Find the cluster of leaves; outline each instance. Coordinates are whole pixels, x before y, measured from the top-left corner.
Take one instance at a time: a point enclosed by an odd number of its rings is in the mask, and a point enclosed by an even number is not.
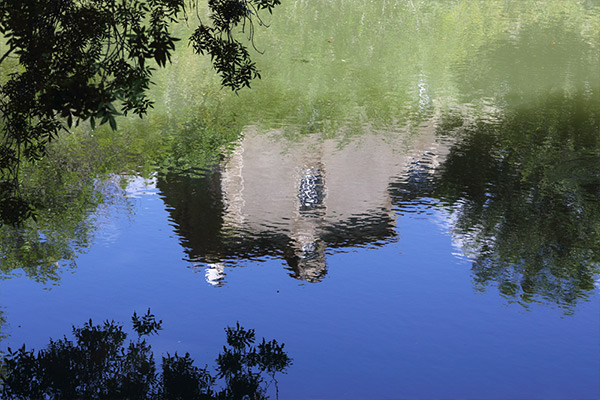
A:
[[[27,351],[24,346],[16,351],[9,350],[2,360],[2,398],[11,399],[49,398],[56,399],[244,399],[267,399],[264,374],[268,374],[275,383],[275,373],[285,371],[291,364],[291,360],[275,340],[254,346],[255,338],[254,330],[247,330],[237,324],[235,328],[226,328],[227,343],[218,359],[217,374],[211,375],[208,369],[195,366],[189,354],[162,357],[162,372],[158,373],[151,347],[142,336],[156,334],[162,327],[162,321],[158,321],[149,311],[140,317],[135,312],[132,319],[134,329],[138,335],[137,340],[131,341],[125,346],[127,336],[121,325],[108,321],[101,325],[93,325],[91,320],[79,328],[73,327],[74,342],[66,338],[57,341],[51,340],[49,345],[39,352]],[[224,378],[225,388],[215,388],[218,378]]]
[[[256,20],[259,25],[264,25],[258,14],[260,10],[267,10],[270,14],[276,5],[280,4],[280,0],[208,0],[212,25],[200,24],[191,37],[190,42],[197,53],[210,55],[214,67],[222,78],[222,85],[233,89],[237,89],[245,86],[249,87],[251,80],[260,76],[255,64],[251,60],[247,47],[235,38],[233,30],[238,24],[243,24],[242,31],[246,31],[246,24],[248,24],[249,38],[253,44],[254,26],[252,16],[256,16]]]
[[[0,4],[0,38],[5,44],[0,55],[0,63],[10,59],[16,59],[14,71],[0,89],[0,220],[11,223],[19,222],[32,215],[33,207],[19,195],[19,170],[22,161],[35,161],[44,157],[47,144],[62,132],[87,119],[94,130],[97,122],[116,128],[116,116],[130,112],[142,117],[153,104],[147,96],[152,74],[151,60],[161,67],[169,61],[178,39],[171,34],[170,27],[187,13],[185,0],[3,0]],[[200,24],[190,40],[196,52],[210,55],[224,85],[236,90],[249,85],[251,79],[259,76],[246,48],[233,37],[232,31],[239,23],[248,24],[253,39],[253,18],[262,23],[257,13],[261,10],[271,10],[280,0],[209,0],[211,25]],[[191,1],[189,7],[198,8],[196,1]]]

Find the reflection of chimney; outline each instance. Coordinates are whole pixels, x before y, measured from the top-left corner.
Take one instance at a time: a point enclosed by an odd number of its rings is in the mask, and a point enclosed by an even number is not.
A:
[[[298,279],[310,282],[320,281],[326,273],[325,244],[320,237],[320,229],[323,224],[323,218],[326,212],[326,207],[324,203],[326,192],[324,168],[318,153],[311,163],[307,162],[300,171],[297,189],[298,210],[292,225],[291,236],[291,248],[293,255],[288,258],[288,263],[292,268],[294,272],[292,276]]]

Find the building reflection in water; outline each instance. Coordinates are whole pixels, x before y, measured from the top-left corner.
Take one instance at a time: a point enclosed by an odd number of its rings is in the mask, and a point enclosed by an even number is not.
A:
[[[213,285],[223,285],[227,267],[243,265],[247,261],[275,258],[285,261],[291,277],[308,282],[319,282],[327,273],[326,254],[358,246],[378,246],[397,240],[393,193],[389,185],[406,172],[412,163],[424,154],[446,153],[443,146],[436,142],[433,129],[424,128],[420,136],[408,136],[393,144],[385,135],[367,134],[342,147],[337,140],[323,139],[317,135],[308,135],[298,142],[281,139],[281,132],[261,133],[248,127],[240,144],[225,161],[193,176],[166,174],[158,179],[157,185],[170,213],[171,220],[190,261],[205,267],[206,280]]]

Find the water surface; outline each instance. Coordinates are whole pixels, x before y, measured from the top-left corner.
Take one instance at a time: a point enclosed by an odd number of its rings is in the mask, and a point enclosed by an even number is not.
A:
[[[502,1],[333,1],[316,4],[300,0],[282,5],[273,16],[270,29],[256,36],[263,79],[238,96],[221,91],[206,63],[181,50],[170,68],[156,75],[156,109],[144,121],[122,120],[118,132],[82,130],[56,144],[47,165],[27,177],[42,206],[38,220],[16,230],[4,227],[0,232],[2,348],[26,345],[39,348],[90,318],[127,321],[132,312],[150,309],[163,321],[164,331],[151,342],[157,354],[189,351],[200,364],[211,363],[222,345],[224,327],[237,322],[284,343],[295,364],[278,382],[281,399],[394,398],[534,399],[597,398],[600,393],[600,5],[595,1],[506,2]]]

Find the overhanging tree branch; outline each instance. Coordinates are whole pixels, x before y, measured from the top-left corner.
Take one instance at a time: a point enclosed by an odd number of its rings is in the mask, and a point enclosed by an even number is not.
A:
[[[12,54],[18,57],[19,67],[0,88],[0,188],[6,188],[0,194],[1,222],[6,214],[25,215],[30,211],[5,208],[16,193],[15,184],[17,167],[23,156],[32,161],[44,157],[46,145],[63,130],[88,119],[94,129],[98,120],[100,124],[107,123],[116,130],[116,116],[132,112],[142,117],[153,104],[147,96],[152,73],[151,60],[163,68],[169,62],[178,40],[171,32],[172,25],[187,14],[187,9],[198,11],[198,0],[99,0],[91,1],[69,0],[1,0],[0,5],[0,31],[10,47],[0,58],[0,63]],[[236,91],[249,86],[251,81],[260,75],[244,44],[235,39],[233,32],[236,26],[248,23],[250,27],[249,39],[253,46],[254,31],[253,20],[264,26],[257,13],[264,10],[271,12],[280,0],[208,0],[209,25],[199,19],[199,26],[191,36],[190,42],[197,53],[210,55],[214,68],[221,77],[222,85]]]

